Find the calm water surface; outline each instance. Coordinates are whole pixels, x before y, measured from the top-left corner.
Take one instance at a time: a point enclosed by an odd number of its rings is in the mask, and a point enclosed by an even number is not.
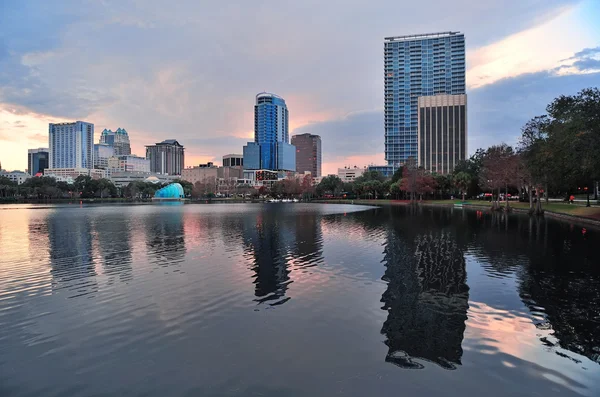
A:
[[[391,208],[377,209],[355,206],[287,204],[195,205],[0,207],[0,396],[420,396],[600,395],[600,232],[562,223],[516,215],[507,217],[464,210]]]

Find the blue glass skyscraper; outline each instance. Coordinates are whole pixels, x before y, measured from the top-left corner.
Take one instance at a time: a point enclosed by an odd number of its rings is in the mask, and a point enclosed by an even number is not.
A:
[[[385,38],[384,46],[385,98],[385,159],[389,166],[398,166],[410,158],[418,159],[418,98],[424,96],[465,94],[466,89],[465,74],[465,37],[459,32],[443,32],[430,34],[390,37]]]
[[[255,121],[254,129],[255,133],[254,142],[244,147],[244,169],[261,169],[283,171],[295,171],[295,147],[289,143],[289,121],[288,110],[284,99],[274,94],[264,92],[257,95],[254,109]]]

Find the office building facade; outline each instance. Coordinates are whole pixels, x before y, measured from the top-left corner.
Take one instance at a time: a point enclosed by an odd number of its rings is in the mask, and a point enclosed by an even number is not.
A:
[[[284,99],[274,94],[268,93],[261,93],[256,96],[255,107],[255,137],[254,142],[250,142],[244,148],[244,169],[262,169],[282,171],[295,171],[295,149],[289,142],[289,113]]]
[[[115,155],[114,152],[114,147],[108,144],[99,143],[101,144],[94,144],[94,168],[99,169],[108,169],[108,160]]]
[[[353,168],[339,168],[337,174],[337,175],[342,181],[343,182],[354,182],[356,178],[357,178],[363,175],[366,170],[366,168],[361,168],[355,167]]]
[[[222,163],[223,167],[243,167],[244,163],[243,162],[243,154],[229,154],[223,156]]]
[[[148,159],[134,155],[123,155],[121,156],[115,156],[108,159],[108,168],[112,173],[113,171],[120,172],[140,172],[149,173],[151,172],[150,161]]]
[[[436,95],[420,97],[418,101],[419,147],[418,164],[429,171],[444,174],[451,173],[458,162],[466,159],[468,150],[467,143],[467,100],[466,95]]]
[[[302,134],[294,135],[291,140],[292,145],[295,146],[296,154],[296,172],[310,172],[313,177],[319,177],[322,175],[321,171],[322,167],[321,146],[321,136],[306,133]]]
[[[119,127],[114,133],[112,130],[106,129],[103,130],[100,137],[100,143],[112,146],[114,149],[114,155],[116,156],[127,155],[131,154],[130,140],[128,134],[126,130]]]
[[[389,166],[399,166],[409,158],[418,159],[418,119],[419,97],[439,95],[464,95],[466,90],[465,77],[465,37],[459,32],[442,32],[430,34],[390,37],[385,38],[384,47],[384,74],[385,98],[384,105],[385,121],[385,160]]]
[[[94,124],[80,121],[68,123],[49,124],[49,169],[68,169],[72,168],[79,169],[88,169],[93,168],[94,158],[93,141],[94,143]]]
[[[150,168],[151,172],[155,173],[173,175],[180,175],[184,167],[184,148],[177,140],[169,139],[154,145],[146,146],[146,157],[150,162]]]
[[[28,173],[33,176],[39,173],[43,174],[44,170],[49,167],[49,148],[38,148],[36,149],[28,149]]]

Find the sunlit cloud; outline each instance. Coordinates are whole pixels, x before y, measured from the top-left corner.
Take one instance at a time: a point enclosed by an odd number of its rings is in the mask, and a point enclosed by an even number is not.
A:
[[[568,58],[584,47],[588,47],[598,43],[599,39],[584,26],[578,22],[574,6],[566,6],[552,19],[540,25],[512,35],[494,43],[467,52],[468,69],[467,74],[467,86],[471,89],[494,83],[502,79],[515,77],[524,74],[552,70],[560,65],[561,60]]]

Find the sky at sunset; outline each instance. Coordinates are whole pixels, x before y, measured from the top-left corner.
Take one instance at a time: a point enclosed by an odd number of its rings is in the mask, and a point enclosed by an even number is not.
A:
[[[125,128],[129,132],[134,154],[145,155],[144,145],[175,138],[186,147],[186,167],[210,160],[220,164],[222,154],[241,153],[243,144],[252,139],[254,96],[264,90],[284,97],[290,111],[290,134],[309,132],[322,136],[323,174],[336,172],[337,167],[384,163],[383,96],[383,37],[443,31],[462,31],[467,39],[467,64],[469,152],[503,141],[515,145],[522,125],[533,116],[543,113],[546,105],[559,94],[573,94],[585,87],[600,86],[600,0],[468,0],[374,1],[354,0],[250,1],[70,0],[60,1],[0,0],[0,160],[3,169],[26,169],[28,148],[48,146],[48,122],[81,120],[95,123],[96,143],[103,128]]]

